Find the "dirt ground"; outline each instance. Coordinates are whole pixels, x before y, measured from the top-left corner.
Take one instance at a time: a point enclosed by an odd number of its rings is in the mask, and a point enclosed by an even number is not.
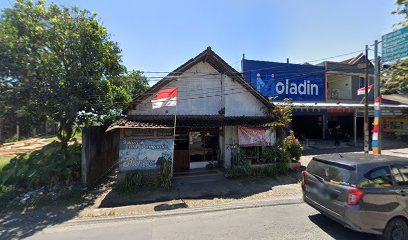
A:
[[[182,208],[196,208],[246,202],[251,201],[262,201],[282,199],[288,199],[301,198],[301,190],[300,183],[295,177],[285,176],[274,179],[230,180],[213,181],[213,185],[218,185],[227,181],[232,181],[223,185],[227,188],[234,188],[230,186],[236,184],[245,189],[242,193],[223,196],[216,196],[189,197],[183,198],[183,196],[177,197],[171,200],[165,201],[155,201],[150,203],[140,204],[123,204],[123,206],[105,207],[103,203],[112,193],[112,188],[108,187],[102,192],[98,196],[93,204],[82,210],[75,218],[78,219],[105,216],[141,215],[145,214]],[[202,183],[194,185],[204,196],[211,187]],[[182,191],[178,187],[176,182],[175,190]],[[217,195],[216,190],[211,191]],[[129,195],[125,197],[133,198]]]
[[[19,155],[39,149],[40,149],[51,142],[46,138],[33,138],[25,140],[8,143],[5,143],[1,145],[0,146],[0,157],[13,156]]]

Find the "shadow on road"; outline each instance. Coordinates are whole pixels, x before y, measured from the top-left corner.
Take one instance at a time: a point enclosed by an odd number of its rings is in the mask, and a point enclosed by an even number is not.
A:
[[[173,210],[183,208],[188,208],[188,205],[185,203],[177,203],[175,204],[161,204],[154,207],[154,210],[157,211],[162,211]]]
[[[362,233],[354,231],[344,227],[340,224],[325,216],[321,214],[314,214],[316,215],[311,215],[310,214],[309,219],[321,229],[329,235],[335,239],[343,240],[379,240],[380,238],[379,236],[375,235]]]
[[[86,193],[79,190],[69,194],[63,195],[51,202],[39,202],[35,203],[29,207],[22,207],[22,206],[13,208],[1,209],[0,214],[0,239],[21,239],[29,237],[42,230],[48,227],[61,224],[76,217],[83,209],[93,204],[96,198],[95,194]]]

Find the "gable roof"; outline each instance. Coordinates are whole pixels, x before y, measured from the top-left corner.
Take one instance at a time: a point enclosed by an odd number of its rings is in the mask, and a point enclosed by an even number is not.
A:
[[[344,63],[352,65],[357,63],[361,63],[361,59],[363,61],[365,61],[365,55],[362,53],[358,54],[358,55],[354,57],[340,62],[340,63]]]
[[[208,48],[173,71],[166,76],[146,91],[143,93],[135,97],[130,103],[128,108],[134,109],[139,103],[157,92],[163,87],[172,81],[185,72],[193,66],[200,62],[206,62],[212,66],[216,70],[221,73],[223,73],[230,77],[234,81],[236,81],[268,108],[273,108],[273,104],[269,102],[269,100],[257,91],[247,82],[243,79],[242,75],[228,64],[209,47]]]
[[[337,61],[325,61],[320,64],[320,65],[324,65],[326,68],[326,72],[335,72],[346,73],[361,74],[365,74],[365,56],[362,52],[356,56],[352,58],[341,61],[335,62]],[[369,66],[368,67],[369,73],[371,76],[374,72],[374,66],[370,61],[368,62]]]

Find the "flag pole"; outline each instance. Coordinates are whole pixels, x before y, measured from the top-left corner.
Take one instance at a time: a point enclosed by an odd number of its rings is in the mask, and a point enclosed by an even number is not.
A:
[[[174,163],[175,159],[174,158],[175,148],[176,142],[175,144],[176,132],[176,121],[178,102],[177,104],[178,98],[178,87],[176,88],[177,92],[177,96],[175,109],[174,120],[173,138],[173,161],[171,166],[172,170],[172,174],[173,176],[174,167]]]

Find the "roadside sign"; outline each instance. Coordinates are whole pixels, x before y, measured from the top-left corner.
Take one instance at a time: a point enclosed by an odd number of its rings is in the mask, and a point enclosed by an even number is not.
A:
[[[307,65],[260,61],[243,59],[242,64],[244,75],[244,79],[254,87],[259,92],[266,97],[276,97],[275,101],[282,101],[286,98],[289,98],[295,101],[301,101],[316,102],[325,101],[326,93],[325,74],[325,70],[324,66]]]
[[[159,170],[164,161],[169,161],[172,165],[173,160],[174,144],[174,139],[142,139],[131,137],[126,137],[121,139],[120,138],[119,151],[119,171],[122,172],[134,170]]]
[[[408,55],[408,26],[401,29],[392,32],[382,36],[382,61],[384,62],[388,62],[407,57]]]

